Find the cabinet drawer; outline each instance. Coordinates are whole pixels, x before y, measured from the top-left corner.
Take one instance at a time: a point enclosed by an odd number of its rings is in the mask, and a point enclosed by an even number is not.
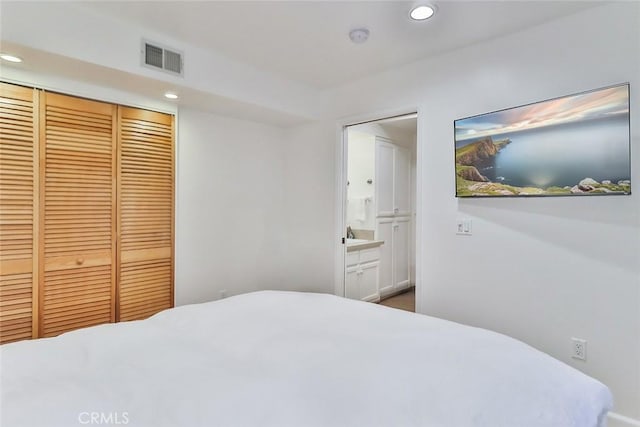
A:
[[[380,249],[378,248],[370,248],[372,249],[367,249],[359,251],[360,253],[360,258],[359,262],[362,263],[379,260],[380,258]]]
[[[358,264],[360,260],[360,252],[362,251],[355,251],[353,252],[347,252],[345,264],[346,266],[350,266]]]

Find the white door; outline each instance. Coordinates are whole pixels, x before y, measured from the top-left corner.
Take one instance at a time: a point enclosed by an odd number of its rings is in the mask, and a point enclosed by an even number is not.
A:
[[[357,266],[350,267],[346,269],[345,282],[345,297],[352,299],[360,299],[360,294],[358,280],[359,282],[359,276],[358,272],[360,267],[356,265]]]
[[[410,270],[410,250],[409,246],[410,242],[410,217],[404,218],[396,218],[393,224],[393,277],[394,289],[402,289],[408,287],[410,282],[409,272]]]
[[[394,200],[394,215],[410,215],[410,197],[411,163],[411,154],[408,149],[401,147],[396,147],[394,157],[394,182],[393,186]]]
[[[381,296],[392,292],[394,288],[392,263],[393,251],[393,230],[392,226],[393,222],[393,218],[381,218],[377,220],[375,239],[385,241],[380,247],[379,278],[379,292]]]
[[[375,169],[376,178],[374,184],[375,185],[377,216],[390,216],[394,215],[394,197],[393,193],[394,171],[394,146],[380,138],[376,136]]]

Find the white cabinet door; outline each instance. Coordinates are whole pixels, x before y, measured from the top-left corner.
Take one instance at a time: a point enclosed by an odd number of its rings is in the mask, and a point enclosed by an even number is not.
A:
[[[395,145],[385,138],[376,136],[375,151],[375,178],[376,226],[375,239],[384,241],[380,251],[378,290],[379,296],[387,296],[395,291],[408,287],[410,283],[411,205],[411,173],[412,155],[409,149]],[[370,293],[367,289],[362,295],[366,297]]]
[[[379,299],[378,287],[379,275],[379,262],[373,262],[366,264],[362,264],[359,271],[360,277],[359,285],[360,291],[360,299],[367,301],[378,301]]]
[[[373,248],[350,252],[351,258],[355,264],[348,266],[345,272],[345,296],[346,298],[377,302],[380,298],[378,290],[379,284],[379,264],[380,252],[378,248]]]
[[[394,289],[402,289],[408,287],[410,282],[409,272],[410,270],[410,261],[409,257],[410,251],[410,217],[396,218],[393,223],[393,277]]]
[[[410,215],[411,211],[411,153],[408,149],[394,145],[389,141],[380,137],[376,137],[376,151],[375,155],[376,173],[375,188],[377,209],[376,216],[401,216]]]
[[[393,230],[392,226],[393,222],[393,218],[382,218],[377,220],[375,239],[385,241],[380,247],[379,278],[379,291],[380,295],[386,294],[393,291],[394,287],[392,266],[393,248]]]
[[[394,215],[410,215],[411,208],[410,204],[411,154],[408,149],[401,147],[395,147],[394,158],[394,182],[393,186],[394,200]]]
[[[360,299],[359,284],[358,285],[359,277],[359,266],[349,267],[346,271],[345,284],[345,297],[352,299]]]
[[[375,161],[376,165],[375,170],[376,178],[374,183],[375,187],[375,193],[377,216],[390,216],[394,215],[394,197],[393,193],[394,185],[394,145],[386,142],[380,138],[376,136],[376,144]]]

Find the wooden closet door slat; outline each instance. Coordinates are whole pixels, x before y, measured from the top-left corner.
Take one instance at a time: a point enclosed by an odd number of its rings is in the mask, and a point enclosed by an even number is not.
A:
[[[0,344],[35,337],[37,333],[34,320],[37,321],[37,298],[32,298],[38,287],[37,251],[38,203],[38,94],[35,89],[18,86],[0,82]]]
[[[171,115],[120,106],[119,121],[120,133],[118,199],[120,247],[119,278],[119,320],[141,319],[173,306],[173,291],[174,201],[174,119]]]
[[[42,227],[44,231],[40,251],[44,261],[41,265],[42,284],[40,288],[41,312],[41,336],[51,336],[77,328],[115,321],[116,262],[116,139],[117,107],[110,104],[45,92],[41,112],[44,123],[42,131],[44,165],[42,171]]]

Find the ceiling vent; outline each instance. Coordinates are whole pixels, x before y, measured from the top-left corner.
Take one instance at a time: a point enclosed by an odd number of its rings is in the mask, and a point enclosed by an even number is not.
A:
[[[146,67],[164,71],[176,75],[183,76],[184,72],[183,61],[183,54],[177,50],[172,48],[168,48],[160,44],[143,40],[142,43],[142,64]]]

